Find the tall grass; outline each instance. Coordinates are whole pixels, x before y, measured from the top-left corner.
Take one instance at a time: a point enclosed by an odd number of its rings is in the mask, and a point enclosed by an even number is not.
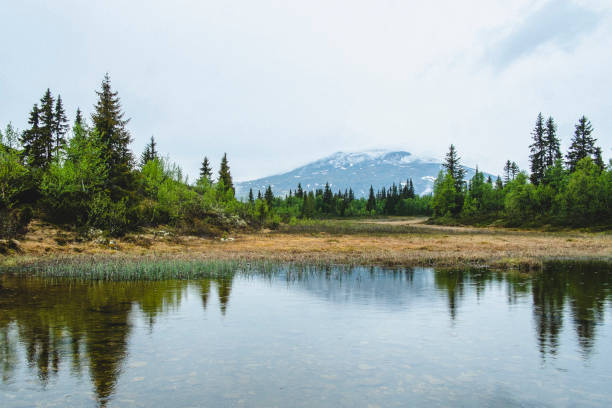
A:
[[[324,261],[306,264],[263,260],[251,261],[236,259],[223,260],[209,259],[157,259],[153,258],[141,259],[127,258],[99,258],[91,259],[77,258],[55,259],[43,261],[36,261],[29,264],[4,268],[4,272],[12,275],[48,278],[62,278],[94,281],[98,280],[107,281],[150,281],[174,279],[182,279],[223,278],[232,276],[236,274],[249,275],[272,275],[280,271],[304,273],[315,270],[324,270],[332,268],[347,269],[348,265],[338,266]]]

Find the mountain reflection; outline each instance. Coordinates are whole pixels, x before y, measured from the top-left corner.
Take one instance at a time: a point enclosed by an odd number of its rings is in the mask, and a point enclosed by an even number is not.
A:
[[[96,282],[92,283],[0,276],[0,376],[2,383],[10,383],[16,374],[17,367],[26,364],[44,388],[62,367],[68,367],[73,376],[80,377],[87,370],[100,406],[105,406],[113,394],[127,356],[134,313],[138,313],[152,331],[159,317],[179,308],[189,288],[199,294],[204,310],[208,307],[212,293],[217,295],[221,316],[230,313],[230,297],[235,278],[231,277],[195,281],[131,282]],[[584,358],[588,358],[593,350],[597,327],[603,323],[605,310],[612,298],[612,270],[603,264],[559,264],[550,264],[545,271],[531,275],[474,270],[395,269],[369,268],[284,269],[275,274],[260,277],[321,298],[330,303],[379,304],[390,310],[409,310],[414,301],[435,305],[437,301],[447,311],[451,321],[456,322],[463,302],[474,298],[479,302],[488,292],[503,293],[508,304],[531,304],[538,347],[542,357],[555,356],[559,350],[560,337],[567,320],[572,325]]]

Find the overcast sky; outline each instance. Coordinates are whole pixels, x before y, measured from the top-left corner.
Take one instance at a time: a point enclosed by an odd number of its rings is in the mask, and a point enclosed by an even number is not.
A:
[[[612,3],[608,0],[578,1],[567,0],[323,1],[240,1],[163,0],[131,1],[6,0],[0,6],[0,127],[11,121],[22,130],[26,125],[28,112],[48,87],[62,97],[72,119],[77,106],[90,115],[103,74],[108,72],[130,122],[134,151],[139,154],[152,134],[162,150],[194,177],[204,154],[217,166],[223,153],[227,151],[234,179],[245,180],[281,172],[334,152],[379,148],[398,148],[426,156],[443,157],[450,143],[455,143],[465,163],[498,174],[508,158],[527,168],[530,132],[538,112],[555,117],[565,151],[575,123],[582,113],[591,119],[606,162],[612,155]]]

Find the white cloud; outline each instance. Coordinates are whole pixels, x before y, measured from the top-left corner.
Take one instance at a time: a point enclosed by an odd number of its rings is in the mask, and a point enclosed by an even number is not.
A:
[[[234,177],[243,180],[280,172],[339,150],[394,147],[441,158],[451,142],[456,144],[467,163],[497,174],[507,157],[527,165],[530,128],[538,112],[554,116],[560,124],[560,134],[567,145],[574,121],[583,113],[591,118],[606,156],[610,157],[612,126],[610,115],[612,26],[607,2],[504,0],[407,2],[397,1],[325,1],[291,2],[267,0],[230,2],[170,1],[127,2],[113,1],[82,2],[61,0],[13,2],[5,8],[0,34],[4,38],[0,68],[0,126],[11,120],[23,129],[31,105],[38,100],[47,87],[60,94],[71,111],[78,105],[87,112],[95,101],[94,90],[107,70],[120,94],[135,141],[132,147],[139,152],[152,134],[158,139],[160,148],[195,176],[203,155],[208,155],[216,166],[224,151],[228,153]]]

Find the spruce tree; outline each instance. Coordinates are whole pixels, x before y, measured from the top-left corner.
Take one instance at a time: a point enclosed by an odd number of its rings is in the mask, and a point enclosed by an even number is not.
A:
[[[594,159],[594,163],[599,167],[599,169],[603,171],[605,168],[605,164],[603,161],[602,155],[602,151],[600,147],[595,147]]]
[[[504,184],[508,184],[511,181],[512,177],[512,162],[509,160],[507,160],[504,167]]]
[[[416,195],[415,190],[412,179],[410,177],[409,183],[408,194],[408,198],[412,198],[411,199],[415,198]]]
[[[519,174],[520,170],[519,166],[513,161],[511,164],[510,171],[513,181],[518,174]]]
[[[557,128],[552,117],[549,117],[546,122],[544,134],[545,156],[544,163],[547,168],[553,166],[557,160],[561,158],[562,156],[560,148],[560,141],[556,134]]]
[[[157,150],[156,149],[156,143],[153,136],[151,136],[150,142],[146,145],[140,159],[140,167],[142,168],[150,161],[157,160],[159,159]]]
[[[254,203],[254,197],[252,188],[250,188],[249,193],[248,200],[250,205],[253,205]]]
[[[50,163],[52,159],[54,147],[54,133],[55,123],[54,100],[49,87],[40,101],[41,102],[39,113],[41,142],[45,150],[45,161],[43,167],[47,167]]]
[[[205,180],[209,182],[210,183],[212,183],[212,168],[210,165],[208,158],[205,156],[203,160],[202,164],[200,168],[200,180]]]
[[[448,152],[446,156],[445,161],[442,165],[446,170],[453,178],[455,183],[455,189],[457,192],[461,192],[464,182],[465,170],[460,163],[460,159],[453,144],[451,144]]]
[[[258,190],[258,192],[257,199],[260,200],[262,199],[262,195],[260,190]]]
[[[266,189],[265,191],[264,198],[269,208],[271,208],[272,204],[273,204],[274,196],[271,186],[269,185]]]
[[[35,168],[44,168],[46,161],[45,162],[46,153],[45,146],[42,137],[40,125],[40,112],[37,104],[34,104],[28,121],[30,128],[23,132],[21,139],[21,143],[24,150],[24,156],[28,166]]]
[[[583,115],[579,120],[578,124],[575,125],[575,130],[573,138],[566,157],[567,161],[566,161],[571,173],[575,170],[577,163],[582,159],[586,157],[590,157],[596,154],[596,149],[595,145],[596,139],[591,136],[593,129],[590,121]]]
[[[100,90],[96,92],[98,99],[91,117],[93,125],[97,131],[102,145],[102,156],[108,171],[109,178],[107,183],[113,200],[119,200],[133,190],[133,179],[132,174],[133,156],[129,148],[131,138],[126,126],[129,120],[124,118],[118,93],[111,88],[110,77],[106,74],[101,84]]]
[[[81,110],[77,107],[76,115],[74,124],[79,126],[82,127],[84,126],[84,119],[83,119]]]
[[[58,95],[55,107],[53,128],[54,146],[54,156],[59,158],[60,151],[65,148],[66,142],[65,134],[67,133],[68,127],[68,122],[66,114],[64,109],[62,100],[60,95]]]
[[[221,162],[219,173],[219,180],[222,181],[226,191],[230,191],[230,188],[233,192],[233,184],[226,153],[225,152]]]
[[[545,143],[545,131],[543,117],[540,112],[537,117],[535,126],[532,132],[533,143],[530,146],[530,158],[531,174],[530,179],[532,183],[537,186],[543,180],[546,167],[545,163],[547,150]]]
[[[295,195],[297,197],[301,199],[302,198],[303,198],[304,193],[302,188],[301,183],[298,183],[297,189]]]
[[[355,196],[353,191],[352,188],[349,188],[348,197],[348,201],[349,203],[355,200]]]
[[[373,187],[371,186],[369,191],[369,195],[368,200],[366,204],[366,209],[369,213],[370,212],[376,209],[376,196],[375,198]]]

